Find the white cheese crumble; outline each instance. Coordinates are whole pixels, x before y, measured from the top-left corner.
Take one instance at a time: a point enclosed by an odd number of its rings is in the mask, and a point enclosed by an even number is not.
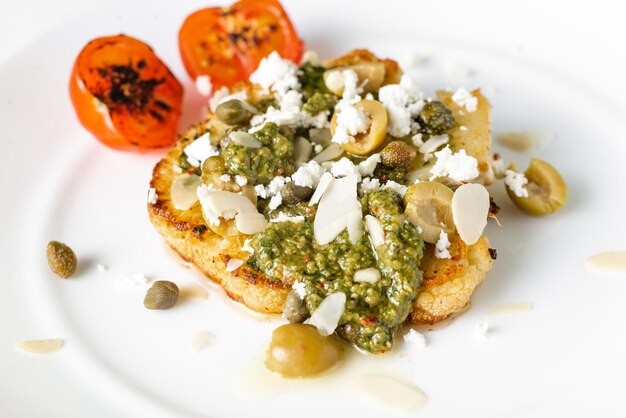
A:
[[[368,130],[371,124],[371,119],[367,113],[361,109],[348,103],[341,103],[337,105],[336,110],[337,114],[335,132],[331,141],[340,144],[355,142],[355,136]]]
[[[247,178],[244,177],[239,175],[235,175],[235,182],[240,186],[245,186],[248,182]]]
[[[468,112],[472,112],[477,111],[478,99],[469,92],[462,87],[453,94],[452,99],[454,103],[460,107],[464,107]]]
[[[150,188],[148,193],[147,202],[150,204],[156,204],[158,199],[157,193],[155,188]]]
[[[320,144],[315,144],[313,147],[315,154],[319,154],[323,149],[323,146]]]
[[[478,163],[474,157],[468,156],[465,150],[463,149],[456,153],[452,153],[449,146],[447,146],[440,151],[434,153],[437,158],[435,165],[430,170],[431,175],[430,179],[431,181],[439,177],[448,177],[453,180],[458,181],[468,181],[474,179],[479,176]]]
[[[353,164],[347,157],[343,157],[338,161],[332,163],[331,168],[331,174],[336,178],[348,176],[353,174],[357,176],[357,183],[360,179],[360,175],[359,172],[358,167]]]
[[[278,208],[282,203],[282,197],[281,193],[276,193],[276,194],[272,196],[269,202],[268,207],[270,211],[272,211]]]
[[[300,223],[304,222],[305,218],[301,215],[294,216],[290,216],[282,212],[281,212],[274,218],[270,219],[271,224],[272,223],[278,223],[287,222]]]
[[[421,133],[417,133],[411,137],[412,142],[414,146],[418,147],[418,148],[424,144],[423,138],[423,134]]]
[[[401,79],[400,84],[389,85],[381,87],[379,91],[379,99],[387,111],[389,116],[389,121],[387,131],[391,136],[398,137],[405,136],[419,129],[419,125],[412,118],[418,116],[424,104],[421,93],[410,77],[404,75]]]
[[[289,60],[282,59],[278,53],[275,51],[263,58],[259,64],[258,68],[251,75],[249,79],[253,83],[260,85],[263,89],[273,91],[280,97],[284,96],[289,90],[300,89],[300,84],[297,77],[298,68],[294,63]]]
[[[403,336],[403,340],[406,345],[411,348],[417,347],[418,348],[424,348],[426,345],[426,340],[424,335],[415,329],[411,329]]]
[[[297,294],[302,301],[306,296],[307,295],[305,283],[297,281],[293,283],[292,288]]]
[[[270,198],[277,194],[283,186],[287,183],[291,181],[291,178],[287,177],[280,176],[276,176],[266,187],[260,184],[255,186],[255,191],[258,197],[265,198]]]
[[[236,270],[244,264],[243,260],[238,259],[234,258],[232,258],[227,262],[226,266],[226,270],[230,272],[232,272]]]
[[[251,244],[251,239],[247,239],[243,241],[245,242],[241,248],[242,251],[249,252],[250,254],[254,254],[254,249],[251,247],[250,242]]]
[[[375,191],[380,190],[381,187],[379,179],[367,177],[362,180],[360,188],[361,193],[363,194],[369,191]]]
[[[528,191],[525,186],[528,184],[528,180],[523,173],[518,173],[512,170],[506,170],[505,173],[504,182],[515,195],[519,197],[528,197]]]
[[[219,178],[219,180],[225,183],[230,182],[231,180],[231,176],[227,174],[222,174]]]
[[[448,250],[451,244],[448,237],[447,233],[442,230],[440,233],[439,239],[435,245],[435,254],[436,258],[443,259],[447,259],[452,258]]]
[[[394,191],[400,195],[403,198],[406,193],[408,187],[402,184],[396,182],[392,180],[388,180],[383,186],[385,189],[389,189]]]
[[[319,183],[321,176],[327,171],[317,162],[312,160],[301,166],[291,177],[292,181],[298,186],[316,188]]]
[[[210,76],[206,75],[199,75],[195,80],[195,86],[198,92],[202,95],[207,97],[211,95],[212,89],[212,85]]]
[[[377,165],[381,161],[380,154],[376,153],[371,155],[366,159],[358,164],[358,171],[361,176],[372,176],[375,169]]]
[[[219,155],[219,149],[210,143],[210,133],[206,132],[184,148],[183,151],[187,157],[190,164],[195,167],[199,167],[208,157]]]

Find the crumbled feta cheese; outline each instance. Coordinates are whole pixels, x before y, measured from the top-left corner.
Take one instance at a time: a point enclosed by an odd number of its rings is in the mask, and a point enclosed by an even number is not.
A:
[[[279,207],[282,203],[282,197],[281,193],[276,193],[270,200],[269,204],[268,205],[269,210],[272,211]]]
[[[404,340],[405,345],[411,349],[418,348],[424,348],[426,345],[426,340],[424,335],[418,331],[414,329],[410,329],[403,337],[403,342]]]
[[[375,191],[380,190],[381,187],[379,179],[366,177],[362,180],[360,188],[361,193],[365,193],[369,191]]]
[[[211,95],[212,89],[212,85],[211,81],[210,76],[206,75],[199,75],[195,80],[195,85],[198,92],[202,95],[207,97]]]
[[[388,180],[383,186],[385,189],[389,189],[394,191],[400,195],[403,198],[406,193],[408,187],[402,184],[396,182],[392,180]]]
[[[270,219],[271,224],[272,223],[278,223],[287,222],[300,223],[304,222],[305,218],[301,215],[295,216],[290,216],[282,212],[280,213],[279,213],[277,217]]]
[[[250,242],[251,244],[251,239],[246,239],[244,242],[243,246],[241,248],[242,251],[249,252],[250,254],[254,254],[254,252],[255,252],[253,247],[251,247]]]
[[[250,122],[254,130],[258,126],[268,122],[272,122],[280,126],[301,127],[306,127],[313,126],[317,128],[323,128],[329,125],[328,119],[329,113],[328,111],[321,112],[314,116],[305,111],[301,110],[302,104],[302,94],[295,90],[290,90],[281,96],[278,109],[271,106],[267,109],[266,113],[262,115],[254,115]]]
[[[184,148],[183,151],[188,158],[189,163],[193,166],[198,167],[209,157],[219,155],[219,151],[217,147],[213,146],[210,142],[210,133],[206,132]]]
[[[238,259],[234,258],[230,258],[232,259],[229,259],[226,266],[226,270],[230,272],[232,272],[236,270],[244,264],[243,260]]]
[[[244,177],[239,175],[235,175],[235,182],[240,186],[245,186],[248,182],[247,178]]]
[[[348,103],[341,103],[336,106],[335,112],[337,112],[335,132],[331,141],[340,144],[354,142],[355,140],[354,136],[367,131],[371,124],[371,120],[368,114],[363,110]]]
[[[353,174],[357,176],[357,182],[359,178],[360,180],[360,175],[358,169],[358,167],[353,164],[352,161],[345,157],[343,157],[338,161],[332,163],[331,168],[331,174],[336,178],[348,176]]]
[[[440,259],[451,258],[451,256],[448,250],[451,244],[448,237],[447,233],[442,230],[440,234],[439,238],[435,246],[435,256]]]
[[[503,159],[499,158],[500,159],[494,159],[491,164],[495,177],[499,179],[504,178],[505,176],[506,169],[506,165]]]
[[[519,197],[528,197],[528,191],[525,186],[528,182],[528,180],[523,173],[518,173],[512,170],[506,170],[505,175],[504,182],[515,195]]]
[[[349,102],[353,103],[360,100],[359,94],[362,92],[362,88],[358,86],[358,76],[355,71],[351,70],[342,70],[341,74],[343,78],[343,83],[344,89],[342,95],[342,99]]]
[[[303,301],[307,294],[305,285],[303,282],[295,281],[292,286],[292,290],[294,290],[300,298]]]
[[[107,267],[102,264],[97,264],[97,271],[101,274],[103,274],[107,272]]]
[[[261,184],[254,186],[255,190],[257,196],[263,198],[268,198],[266,188]]]
[[[452,99],[454,103],[461,107],[465,107],[468,112],[472,112],[476,111],[478,103],[478,99],[469,92],[462,87],[453,94]]]
[[[116,284],[117,287],[122,290],[131,290],[135,288],[143,286],[149,283],[150,280],[148,278],[145,274],[141,272],[125,274],[117,279]]]
[[[411,138],[414,145],[415,146],[419,148],[424,143],[423,139],[423,135],[422,133],[418,133],[414,135]]]
[[[419,90],[410,77],[404,75],[399,84],[388,85],[380,88],[379,93],[379,99],[386,109],[389,115],[388,132],[391,136],[400,137],[407,135],[418,128],[417,123],[413,121],[413,117],[419,115],[424,103],[422,99],[422,95]]]
[[[453,180],[458,181],[466,181],[471,180],[479,176],[478,163],[474,157],[468,156],[465,150],[463,149],[456,153],[452,153],[448,145],[443,150],[434,153],[437,158],[435,165],[430,170],[431,175],[430,180],[440,177],[448,177]]]
[[[373,173],[377,165],[381,161],[380,154],[376,153],[371,155],[366,159],[358,164],[358,171],[361,176],[371,176]]]
[[[284,96],[289,90],[300,89],[300,84],[297,77],[298,68],[291,60],[282,59],[278,53],[275,51],[260,61],[258,68],[254,71],[249,78],[251,82],[259,85],[266,90],[270,90],[276,93],[280,97]]]
[[[227,174],[222,174],[219,178],[219,180],[226,183],[231,181],[231,176]]]
[[[148,193],[148,197],[147,200],[149,204],[156,204],[158,199],[157,193],[155,188],[150,188]]]
[[[313,147],[315,154],[318,154],[324,149],[322,145],[320,144],[315,144]]]
[[[327,171],[317,162],[312,160],[300,167],[291,177],[292,181],[298,186],[316,188],[322,175]]]

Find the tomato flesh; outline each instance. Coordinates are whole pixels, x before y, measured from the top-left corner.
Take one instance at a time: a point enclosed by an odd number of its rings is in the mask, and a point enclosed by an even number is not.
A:
[[[96,38],[85,46],[75,61],[70,82],[70,95],[78,117],[83,126],[107,146],[122,150],[144,150],[172,145],[175,140],[182,106],[183,88],[163,62],[157,57],[149,46],[138,40],[124,35]]]
[[[179,32],[179,48],[184,65],[190,76],[194,79],[201,75],[210,75],[213,87],[231,86],[237,82],[248,78],[256,69],[261,59],[276,50],[283,58],[299,63],[303,53],[304,47],[285,11],[277,0],[242,0],[227,8],[213,7],[200,10],[187,17]]]

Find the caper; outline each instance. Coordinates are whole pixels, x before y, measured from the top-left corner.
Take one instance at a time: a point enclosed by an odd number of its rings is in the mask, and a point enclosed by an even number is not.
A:
[[[176,284],[170,281],[165,281],[163,280],[154,282],[152,286],[148,290],[144,299],[144,306],[148,309],[168,309],[172,307],[176,304],[179,294],[179,290]]]
[[[355,136],[355,141],[341,144],[341,148],[349,153],[362,156],[371,154],[375,150],[382,144],[386,136],[387,131],[388,117],[387,112],[383,105],[379,102],[374,100],[362,100],[354,105],[359,108],[369,115],[371,122],[370,126],[367,132],[361,133]],[[337,124],[337,113],[336,111],[331,120],[331,134],[334,135]]]
[[[222,158],[218,156],[211,156],[204,161],[202,165],[202,174],[215,173],[225,173],[226,169],[224,162]]]
[[[424,104],[418,119],[418,121],[425,130],[434,134],[443,134],[455,126],[456,122],[452,111],[443,103],[439,101],[431,101]]]
[[[65,244],[57,241],[50,241],[47,246],[47,257],[50,268],[56,275],[62,278],[68,278],[75,272],[77,265],[77,259],[75,254],[71,248]]]
[[[218,105],[215,114],[223,122],[229,125],[238,125],[247,123],[252,118],[252,113],[242,101],[236,99],[232,99]]]
[[[454,233],[455,229],[451,206],[452,198],[454,194],[452,190],[443,184],[436,182],[421,182],[411,186],[407,191],[404,198],[405,206],[405,213],[408,217],[409,221],[422,229],[421,236],[423,240],[429,243],[437,243],[442,230],[448,234]]]
[[[524,174],[528,181],[526,188],[529,197],[523,197],[517,196],[507,185],[506,188],[507,193],[515,205],[525,212],[532,215],[538,216],[542,216],[550,214],[558,210],[566,203],[567,197],[567,187],[563,178],[556,168],[544,160],[533,158]]]
[[[272,332],[272,339],[269,346],[265,364],[268,369],[290,378],[311,376],[321,373],[336,364],[341,359],[342,347],[336,336],[322,336],[314,326],[294,323],[281,326]]]
[[[313,194],[314,188],[295,185],[293,182],[289,182],[282,187],[281,192],[282,199],[284,204],[289,205],[295,205],[301,202],[309,200]]]
[[[388,167],[397,168],[405,168],[409,167],[411,163],[417,155],[417,151],[411,146],[401,141],[392,141],[381,151],[380,155],[382,163]]]
[[[300,297],[297,292],[292,290],[288,295],[283,306],[283,315],[285,319],[292,323],[299,323],[303,322],[310,316],[309,311],[304,302]]]

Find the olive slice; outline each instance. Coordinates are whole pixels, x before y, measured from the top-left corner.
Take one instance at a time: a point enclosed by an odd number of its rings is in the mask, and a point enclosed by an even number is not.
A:
[[[405,207],[405,213],[412,224],[422,229],[421,236],[423,240],[429,243],[436,243],[442,231],[449,235],[454,233],[455,229],[451,207],[451,204],[454,193],[451,189],[441,183],[428,181],[415,184],[408,189],[404,197]]]
[[[288,378],[313,376],[330,368],[340,360],[342,352],[342,346],[335,336],[322,336],[314,326],[296,323],[291,323],[279,327],[273,331],[265,363],[267,368]]]
[[[354,105],[367,113],[371,120],[371,123],[368,131],[355,136],[355,141],[341,144],[342,149],[352,154],[362,156],[371,154],[375,150],[382,144],[386,136],[388,118],[386,110],[382,104],[375,100],[362,100]],[[337,112],[332,116],[330,129],[333,136],[337,125]]]
[[[563,178],[556,168],[544,160],[533,158],[524,174],[528,181],[526,188],[528,192],[528,197],[523,197],[517,196],[507,185],[506,188],[507,193],[515,205],[526,213],[536,216],[544,216],[557,211],[566,203],[567,197],[567,187]],[[511,169],[516,170],[516,167],[512,164]]]

